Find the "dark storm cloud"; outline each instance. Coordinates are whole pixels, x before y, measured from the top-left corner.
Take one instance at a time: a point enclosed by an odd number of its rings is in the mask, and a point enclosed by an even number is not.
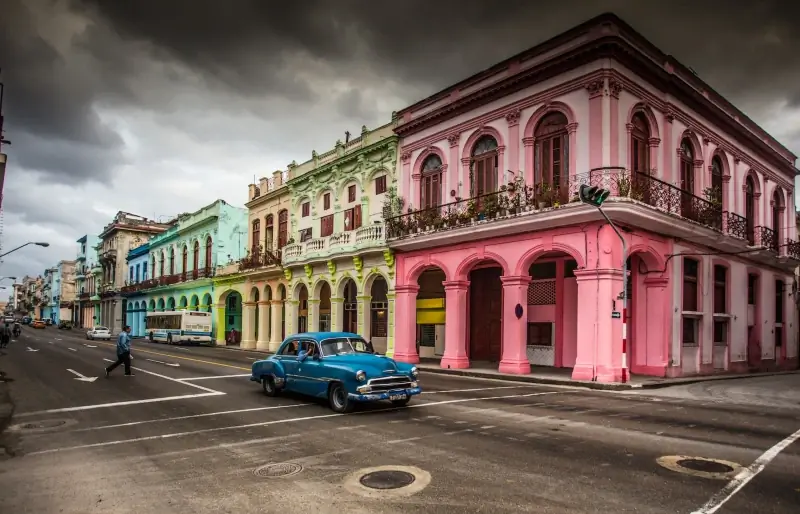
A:
[[[342,0],[338,1],[264,2],[257,0],[181,0],[166,2],[159,0],[118,1],[82,0],[77,5],[93,5],[124,37],[145,40],[192,67],[218,77],[240,89],[254,91],[279,87],[296,56],[325,60],[357,73],[370,70],[377,76],[390,77],[410,83],[427,85],[431,92],[535,44],[604,11],[614,11],[662,49],[693,68],[716,89],[739,100],[757,99],[779,94],[796,102],[799,97],[800,33],[795,26],[800,17],[800,4],[776,0],[732,5],[724,0],[700,2],[678,1],[663,3],[617,0],[594,6],[590,2],[565,0],[544,10],[538,2],[521,1],[466,2],[462,0],[408,0],[395,5],[380,1]]]

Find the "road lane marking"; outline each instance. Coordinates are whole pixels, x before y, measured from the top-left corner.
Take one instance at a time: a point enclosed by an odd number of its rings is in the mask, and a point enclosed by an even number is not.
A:
[[[131,370],[132,369],[148,374],[170,381],[183,384],[192,387],[208,392],[212,393],[221,394],[225,394],[225,393],[218,391],[202,386],[188,382],[182,382],[177,379],[146,370],[137,367],[131,366]],[[110,359],[104,359],[104,361],[111,362],[116,362]]]
[[[503,386],[480,388],[462,389],[458,389],[438,391],[423,391],[422,394],[443,394],[447,393],[470,392],[474,392],[483,391],[505,389],[526,388],[547,387],[543,384],[529,384],[527,385]]]
[[[180,378],[175,380],[183,382],[189,382],[199,380],[221,379],[228,378],[236,378],[249,377],[253,376],[249,373],[247,374],[238,374],[224,375],[214,376],[200,377]]]
[[[144,359],[151,362],[152,362],[161,364],[174,367],[178,367],[181,365],[177,363],[170,363],[152,359]]]
[[[724,487],[699,509],[692,512],[692,514],[712,514],[717,511],[731,498],[754,478],[773,460],[785,449],[800,438],[800,430],[798,430],[769,449],[760,456],[749,466],[738,472],[725,487]]]
[[[138,349],[133,350],[137,353],[145,353],[178,359],[219,366],[248,371],[252,370],[250,368],[220,363],[218,362],[192,358],[175,355],[137,348]],[[116,345],[111,343],[97,343],[100,344],[111,347],[116,347]]]
[[[268,421],[256,423],[211,428],[126,439],[51,449],[27,453],[27,456],[48,454],[66,451],[113,446],[148,441],[170,439],[201,434],[268,426],[273,425],[315,420],[346,416],[351,414],[332,413],[328,414]],[[556,391],[503,396],[484,398],[469,398],[431,402],[409,405],[405,407],[383,409],[357,412],[351,415],[370,414],[416,408],[420,408],[457,403],[528,397],[561,393]]]
[[[85,347],[92,348],[96,348],[98,347],[94,345],[84,344]]]
[[[204,417],[209,417],[252,412],[289,408],[295,408],[317,406],[316,402],[309,404],[296,404],[251,408],[216,412],[182,416],[149,420],[138,421],[118,424],[99,426],[73,430],[72,432],[79,432],[92,431],[113,428],[117,428],[141,425],[146,424],[193,419]]]
[[[32,352],[36,352],[40,351],[38,349],[34,349],[29,346],[27,347],[27,351]]]
[[[74,379],[85,382],[93,382],[98,378],[96,377],[88,377],[81,374],[76,371],[71,369],[66,369],[78,377]]]
[[[67,349],[74,352],[76,352],[79,350],[73,349],[75,348],[68,347]]]
[[[127,401],[72,407],[45,410],[18,414],[14,414],[14,418],[21,417],[27,417],[45,414],[71,412],[123,406],[143,404],[177,400],[198,398],[202,397],[223,395],[226,393],[220,392],[212,393],[201,393],[167,397]]]

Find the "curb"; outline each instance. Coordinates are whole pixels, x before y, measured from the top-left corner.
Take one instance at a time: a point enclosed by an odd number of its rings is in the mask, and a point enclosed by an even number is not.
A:
[[[417,365],[419,370],[430,373],[488,379],[513,382],[520,382],[547,385],[556,385],[588,388],[586,389],[616,391],[643,390],[659,389],[677,386],[716,381],[744,379],[785,375],[800,374],[800,370],[755,373],[743,375],[723,375],[700,377],[677,378],[673,381],[653,382],[646,382],[638,384],[604,383],[570,380],[554,379],[528,375],[512,375],[468,370],[448,369],[425,365]]]
[[[266,355],[271,355],[274,353],[267,350],[251,349],[243,349],[239,347],[230,346],[224,345],[215,345],[209,347],[234,351],[246,352],[255,353],[260,353]]]

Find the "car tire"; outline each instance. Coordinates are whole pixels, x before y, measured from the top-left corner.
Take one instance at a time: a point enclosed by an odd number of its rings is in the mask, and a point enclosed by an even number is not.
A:
[[[278,390],[275,383],[274,377],[270,376],[262,377],[262,388],[265,395],[269,397],[274,397],[278,395]]]
[[[340,413],[347,413],[352,412],[356,404],[348,398],[347,392],[342,383],[335,382],[330,385],[328,393],[328,400],[330,408],[335,412]]]
[[[410,397],[405,398],[407,399],[399,400],[392,400],[391,403],[394,407],[403,407],[407,406],[411,399]]]

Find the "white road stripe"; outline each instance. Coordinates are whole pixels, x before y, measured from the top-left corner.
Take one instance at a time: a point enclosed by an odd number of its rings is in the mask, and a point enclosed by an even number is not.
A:
[[[103,447],[127,444],[146,441],[169,439],[208,433],[268,426],[272,425],[348,416],[348,414],[331,413],[330,414],[292,418],[240,425],[204,429],[134,438],[52,449],[28,453],[27,456],[47,454],[65,451]],[[450,400],[409,405],[406,407],[357,412],[352,415],[400,410],[404,409],[428,407],[447,404],[480,401],[516,398],[555,394],[560,392],[540,392],[534,393],[483,398],[471,398]]]
[[[73,430],[73,432],[80,432],[100,430],[104,429],[125,427],[162,422],[176,421],[206,417],[220,416],[225,415],[278,409],[306,407],[317,405],[315,404],[292,404],[290,405],[284,405],[243,409],[200,414],[149,420],[138,421],[111,425],[106,425]]]
[[[229,375],[214,376],[200,377],[195,377],[174,379],[181,382],[190,382],[198,380],[222,379],[225,378],[233,378],[250,377],[252,374],[233,374]]]
[[[704,505],[700,509],[693,511],[693,514],[712,514],[718,510],[750,481],[754,478],[773,460],[784,450],[794,442],[800,439],[800,429],[769,449],[759,457],[749,466],[740,470],[734,478],[722,489],[716,494]]]
[[[63,408],[38,411],[19,414],[14,415],[15,418],[47,414],[80,411],[131,405],[186,399],[197,398],[209,396],[215,396],[226,394],[222,392],[213,392],[211,393],[202,393],[186,395],[137,400],[100,404]]]
[[[77,350],[73,348],[69,347],[67,349],[74,352],[77,352]]]
[[[167,380],[182,384],[199,389],[204,391],[213,393],[218,394],[225,394],[225,393],[218,391],[202,386],[188,382],[182,382],[177,379],[142,369],[137,367],[131,366],[131,370],[132,369],[148,374]],[[115,362],[110,359],[104,359],[105,361],[110,362]]]
[[[422,394],[442,394],[447,393],[470,392],[474,392],[483,391],[505,389],[526,388],[543,387],[539,384],[533,385],[527,385],[501,386],[494,387],[478,388],[465,389],[445,390],[441,391],[435,390],[427,391],[423,391]]]

